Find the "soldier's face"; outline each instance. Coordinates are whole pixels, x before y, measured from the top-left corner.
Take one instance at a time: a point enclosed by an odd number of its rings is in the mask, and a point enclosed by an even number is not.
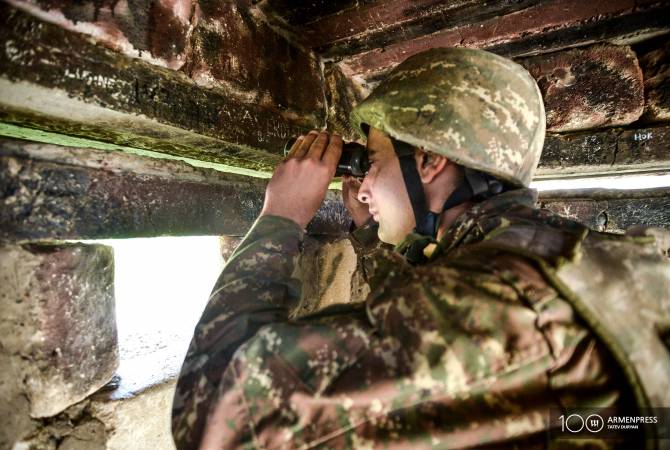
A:
[[[414,228],[415,224],[412,207],[403,179],[399,161],[389,137],[378,129],[371,127],[368,135],[367,146],[371,166],[360,187],[358,194],[358,200],[367,204],[375,221],[379,223],[378,237],[381,241],[391,244],[398,244]]]

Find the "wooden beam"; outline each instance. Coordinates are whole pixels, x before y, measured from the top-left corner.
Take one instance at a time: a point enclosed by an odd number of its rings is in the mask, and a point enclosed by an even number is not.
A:
[[[182,73],[162,68],[144,61],[119,54],[101,46],[92,44],[87,37],[39,20],[2,2],[0,8],[0,87],[0,120],[8,123],[158,151],[166,153],[254,169],[270,171],[281,156],[281,150],[287,139],[320,125],[325,121],[325,109],[313,106],[306,110],[289,109],[284,105],[263,104],[255,98],[246,98],[234,89],[226,89],[219,84],[205,89]],[[300,95],[322,98],[320,72],[314,72],[316,92],[309,91],[312,85],[302,82]]]
[[[639,119],[644,109],[644,90],[643,77],[635,52],[628,46],[618,46],[604,44],[546,54],[516,60],[527,69],[536,81],[542,93],[546,113],[547,131],[561,132],[627,125]]]
[[[539,166],[534,179],[538,179],[615,174],[660,172],[670,170],[670,124],[659,124],[661,125],[641,128],[615,128],[597,131],[593,130],[579,133],[559,134],[547,134]]]
[[[640,65],[643,72],[645,95],[645,108],[643,119],[648,122],[653,122],[670,121],[670,69],[670,36],[665,35],[640,44],[635,49],[639,56]]]
[[[260,0],[255,3],[267,14],[271,14],[277,17],[287,24],[293,27],[304,25],[320,19],[320,18],[332,15],[338,15],[353,9],[357,10],[363,5],[380,3],[380,0]]]
[[[633,43],[655,34],[670,32],[670,5],[665,2],[625,0],[598,0],[587,2],[580,0],[555,0],[550,2],[544,2],[516,12],[487,20],[447,29],[431,34],[383,46],[342,59],[352,73],[358,75],[373,83],[381,79],[387,72],[409,56],[433,47],[469,47],[482,48],[509,57],[529,56],[602,41],[610,41],[618,43]]]
[[[131,2],[98,2],[90,0],[60,0],[56,2],[24,0],[8,0],[10,4],[44,21],[85,36],[90,40],[118,53],[145,61],[151,64],[182,72],[201,86],[222,88],[231,96],[288,114],[309,115],[323,111],[319,61],[314,53],[296,46],[265,23],[257,9],[246,0],[211,1],[175,0],[135,0]],[[60,41],[56,40],[49,43],[56,47]],[[272,57],[272,64],[263,63]]]
[[[477,0],[416,0],[410,3],[403,0],[394,0],[363,4],[334,14],[321,17],[300,27],[317,52],[327,58],[340,58],[368,51],[377,48],[385,48],[403,42],[445,30],[481,22],[525,9],[537,4],[542,0],[525,0],[510,2],[484,2]]]
[[[340,66],[336,64],[325,64],[324,79],[326,99],[328,106],[328,130],[340,133],[346,140],[355,140],[360,138],[351,126],[349,119],[350,113],[356,104],[366,97],[368,93],[359,85],[353,80],[345,75],[341,70]]]
[[[91,239],[136,237],[202,235],[244,235],[258,215],[262,206],[267,180],[194,167],[181,162],[161,160],[115,152],[40,144],[10,139],[1,139],[0,147],[0,241],[18,242],[48,239]],[[330,191],[317,215],[307,228],[309,233],[339,235],[348,231],[350,220],[337,191]]]
[[[670,187],[644,190],[611,190],[595,189],[560,191],[545,191],[540,193],[539,206],[553,211],[558,214],[573,219],[586,225],[595,230],[621,233],[630,227],[639,226],[670,228]]]

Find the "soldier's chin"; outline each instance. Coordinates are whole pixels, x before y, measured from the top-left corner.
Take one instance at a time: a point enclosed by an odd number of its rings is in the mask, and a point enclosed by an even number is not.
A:
[[[397,245],[402,238],[398,238],[396,230],[391,229],[387,226],[385,226],[385,221],[379,219],[378,237],[380,241],[388,244]]]

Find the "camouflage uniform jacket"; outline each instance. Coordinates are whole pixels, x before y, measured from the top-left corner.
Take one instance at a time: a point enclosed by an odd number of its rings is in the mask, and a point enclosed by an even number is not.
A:
[[[297,320],[288,317],[300,298],[299,285],[293,276],[305,231],[291,220],[270,216],[259,218],[225,266],[196,330],[179,378],[173,408],[173,434],[178,448],[358,448],[501,448],[547,446],[548,409],[579,406],[609,406],[621,403],[623,382],[609,354],[575,315],[569,304],[544,279],[531,260],[519,255],[477,246],[520,224],[537,230],[529,247],[543,248],[547,264],[558,265],[562,258],[571,258],[584,227],[544,210],[535,209],[536,193],[520,188],[476,205],[457,219],[425,260],[413,265],[405,258],[421,237],[411,235],[395,249],[381,248],[365,258],[371,292],[364,303],[334,306]],[[553,241],[542,241],[542,229],[553,229]],[[353,239],[356,245],[364,244],[365,239]],[[358,237],[372,231],[367,226]]]

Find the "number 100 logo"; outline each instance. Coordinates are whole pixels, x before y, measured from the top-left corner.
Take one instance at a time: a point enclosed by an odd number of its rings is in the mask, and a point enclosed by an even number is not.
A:
[[[602,430],[604,426],[604,420],[599,414],[591,414],[585,420],[580,414],[572,414],[566,417],[562,415],[558,418],[561,422],[561,432],[566,432],[577,433],[581,432],[585,429],[592,433],[596,433]]]

